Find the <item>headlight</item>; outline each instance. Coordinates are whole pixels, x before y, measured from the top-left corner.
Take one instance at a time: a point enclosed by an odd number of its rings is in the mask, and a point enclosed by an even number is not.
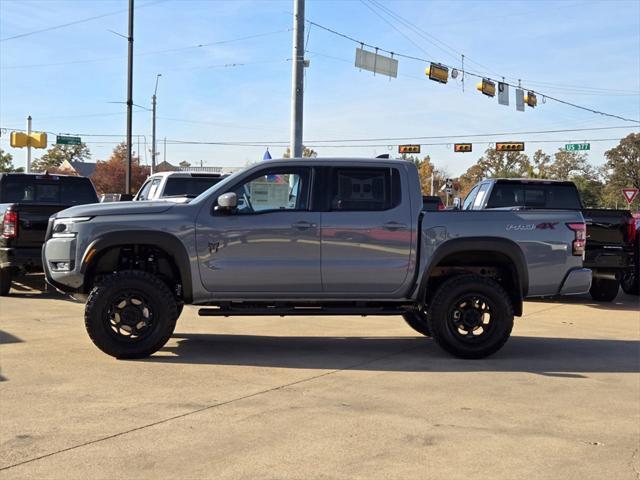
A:
[[[67,218],[63,218],[55,219],[53,224],[52,231],[52,238],[75,238],[77,232],[71,231],[73,223],[79,223],[88,221],[93,217],[71,217]]]

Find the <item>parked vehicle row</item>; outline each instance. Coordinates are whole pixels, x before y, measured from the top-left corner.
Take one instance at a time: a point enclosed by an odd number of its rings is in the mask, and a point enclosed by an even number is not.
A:
[[[548,180],[524,179],[488,179],[477,183],[466,198],[462,208],[466,210],[535,209],[582,211],[587,227],[586,246],[584,266],[593,271],[593,281],[589,292],[595,301],[612,301],[617,296],[621,280],[627,293],[637,292],[637,281],[634,288],[633,278],[637,278],[638,246],[636,221],[628,210],[598,209],[587,209],[583,208],[578,190],[573,182]],[[547,228],[552,229],[557,228],[558,223],[548,222]]]
[[[86,296],[85,324],[92,341],[105,353],[120,358],[142,358],[160,349],[171,336],[183,304],[198,304],[202,316],[261,315],[402,315],[420,334],[431,335],[446,351],[464,358],[481,358],[499,350],[510,336],[514,317],[522,314],[523,298],[588,292],[592,272],[582,266],[585,242],[585,222],[579,210],[545,210],[425,211],[417,169],[410,162],[385,160],[335,160],[308,159],[264,162],[224,179],[188,203],[158,202],[133,202],[72,207],[51,217],[43,253],[47,280],[61,291]],[[562,226],[553,230],[544,227],[549,221]]]

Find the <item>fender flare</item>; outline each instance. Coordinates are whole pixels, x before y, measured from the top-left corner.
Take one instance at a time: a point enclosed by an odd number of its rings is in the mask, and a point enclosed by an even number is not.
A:
[[[125,231],[117,231],[104,233],[91,242],[83,254],[80,271],[85,276],[94,259],[98,258],[99,254],[112,247],[131,245],[148,245],[160,248],[169,254],[177,266],[184,300],[189,303],[192,299],[193,294],[189,256],[183,243],[175,236],[167,232],[143,230],[129,230]]]
[[[516,287],[515,292],[508,292],[512,299],[516,315],[522,315],[522,303],[527,294],[529,283],[527,264],[524,254],[519,246],[514,241],[500,237],[465,237],[446,241],[436,248],[421,278],[419,287],[418,298],[426,298],[428,280],[435,269],[444,258],[453,254],[475,251],[499,254],[508,257],[515,269],[515,279]]]

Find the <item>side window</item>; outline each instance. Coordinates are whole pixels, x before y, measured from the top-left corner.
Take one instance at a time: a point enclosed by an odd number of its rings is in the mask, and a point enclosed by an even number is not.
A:
[[[151,183],[149,191],[147,197],[147,199],[151,199],[155,198],[157,191],[158,188],[162,180],[161,178],[155,178]]]
[[[308,198],[310,178],[310,172],[309,168],[293,169],[281,168],[261,172],[260,176],[255,176],[230,190],[236,193],[237,199],[237,214],[252,214],[270,211],[291,210],[306,210],[308,206]]]
[[[486,194],[490,187],[490,183],[485,183],[480,186],[480,187],[473,203],[473,209],[480,209],[485,199]]]
[[[151,181],[147,180],[143,186],[141,188],[138,194],[138,196],[137,200],[138,200],[142,201],[147,199],[148,197],[148,193],[151,185]]]
[[[382,211],[397,207],[401,202],[401,184],[398,170],[393,168],[335,168],[332,172],[330,183],[330,211]]]
[[[464,201],[462,206],[462,210],[469,210],[471,207],[475,198],[477,192],[479,188],[479,186],[475,186],[467,196]]]

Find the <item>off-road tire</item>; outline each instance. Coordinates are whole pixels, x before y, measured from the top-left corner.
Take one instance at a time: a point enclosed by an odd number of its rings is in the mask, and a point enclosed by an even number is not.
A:
[[[12,278],[11,272],[12,273],[10,268],[0,268],[0,296],[8,296],[11,286]]]
[[[620,283],[618,280],[608,279],[594,279],[589,292],[593,300],[600,302],[610,302],[614,300],[618,294]]]
[[[426,311],[408,311],[402,315],[407,324],[413,329],[417,332],[427,337],[431,337],[432,336],[430,328],[428,321],[428,316]]]
[[[160,279],[152,274],[140,271],[129,270],[115,273],[105,277],[90,292],[85,308],[85,327],[93,343],[106,354],[121,359],[143,358],[153,354],[165,345],[173,333],[177,318],[177,310],[176,299],[167,285]],[[143,337],[132,341],[115,332],[110,321],[110,309],[114,308],[114,302],[123,295],[138,295],[143,297],[151,313],[152,325],[149,332],[145,332]]]
[[[428,320],[433,337],[437,344],[452,355],[462,358],[471,359],[483,358],[493,354],[502,348],[508,339],[512,331],[514,318],[512,302],[508,295],[501,285],[489,278],[472,274],[452,277],[443,283],[437,290],[430,303],[428,313]],[[490,311],[490,315],[487,319],[487,325],[471,331],[482,333],[467,336],[461,334],[456,324],[455,317],[460,315],[461,307],[465,298],[480,298],[486,304]],[[480,322],[484,322],[485,314],[481,314]]]
[[[627,294],[636,296],[640,295],[640,284],[637,272],[629,272],[623,276],[620,282],[622,290]]]

